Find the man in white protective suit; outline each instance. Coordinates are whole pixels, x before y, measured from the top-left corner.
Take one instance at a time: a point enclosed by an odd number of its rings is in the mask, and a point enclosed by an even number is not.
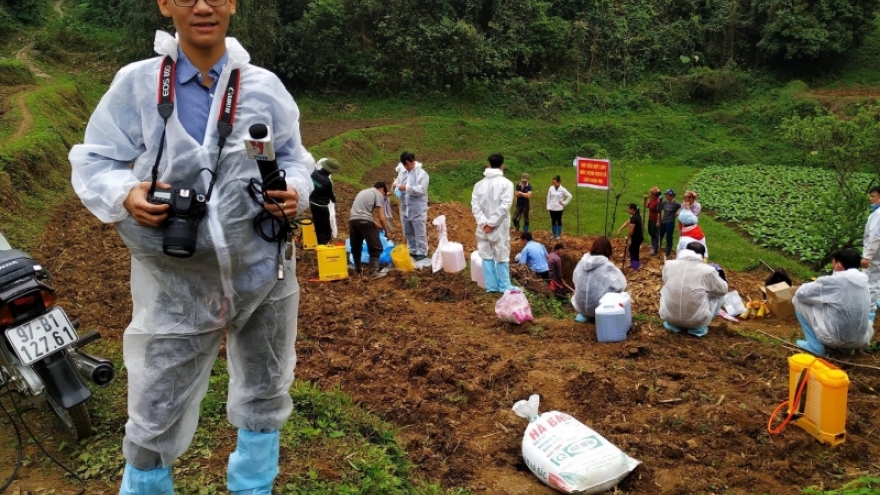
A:
[[[880,303],[880,186],[875,186],[869,190],[869,201],[871,212],[865,227],[863,241],[863,247],[861,263],[861,267],[867,269],[868,285],[872,307],[870,311],[876,313],[878,303]]]
[[[826,347],[845,349],[855,349],[867,347],[870,343],[874,333],[873,326],[872,310],[868,288],[868,276],[859,271],[860,256],[854,249],[845,249],[833,254],[833,275],[819,277],[816,281],[803,284],[796,292],[793,301],[796,316],[802,327],[805,338],[796,342],[799,347],[819,356],[825,356]]]
[[[502,292],[511,288],[509,271],[510,243],[509,225],[510,221],[510,208],[513,202],[514,184],[503,176],[504,157],[500,154],[492,154],[488,159],[488,165],[484,173],[484,178],[475,185],[472,195],[472,211],[476,221],[476,229],[477,247],[482,263],[486,292]]]
[[[416,161],[415,154],[409,151],[404,151],[400,157],[400,162],[396,168],[398,175],[392,186],[399,196],[401,204],[401,218],[402,230],[406,239],[410,255],[417,261],[424,260],[428,254],[427,220],[428,204],[428,189],[430,178],[420,162]]]
[[[120,70],[90,119],[83,143],[71,149],[72,183],[83,204],[103,222],[114,224],[131,253],[132,320],[124,334],[124,360],[128,373],[128,415],[122,449],[126,462],[120,494],[172,495],[171,465],[187,449],[194,434],[210,373],[226,329],[229,380],[227,410],[229,420],[238,430],[237,445],[229,460],[227,487],[234,494],[269,494],[278,471],[279,430],[292,412],[289,388],[294,378],[299,288],[295,274],[295,256],[285,249],[285,236],[264,237],[307,208],[314,160],[301,143],[298,106],[277,77],[269,71],[249,64],[249,55],[236,40],[225,35],[238,0],[156,0],[163,16],[173,19],[177,37],[158,31],[154,45],[159,57],[133,63]],[[277,189],[260,193],[261,172],[256,161],[247,157],[245,138],[254,124],[264,124],[273,143],[279,172]],[[204,200],[204,214],[191,206],[190,199]],[[156,204],[155,198],[178,202],[173,209],[167,204]],[[258,236],[253,220],[267,227]]]
[[[684,330],[693,335],[701,337],[708,333],[708,325],[721,308],[724,297],[727,293],[728,287],[723,271],[709,264],[703,263],[704,246],[697,242],[691,242],[686,248],[678,253],[676,259],[665,261],[662,273],[663,286],[661,290],[660,307],[660,316],[666,329],[675,333]]]

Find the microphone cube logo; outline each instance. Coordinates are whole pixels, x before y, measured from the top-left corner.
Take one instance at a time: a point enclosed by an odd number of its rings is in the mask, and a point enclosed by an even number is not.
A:
[[[249,159],[260,161],[271,161],[275,160],[275,154],[273,145],[270,138],[256,140],[249,136],[249,139],[245,139],[245,147]]]

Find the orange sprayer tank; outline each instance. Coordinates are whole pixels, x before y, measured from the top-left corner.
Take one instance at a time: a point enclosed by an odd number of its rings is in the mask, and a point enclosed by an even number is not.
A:
[[[790,370],[789,389],[789,409],[793,405],[804,368],[809,369],[807,385],[797,409],[798,414],[793,422],[822,442],[834,446],[843,443],[846,438],[845,426],[847,406],[847,396],[849,381],[847,374],[824,361],[808,354],[801,353],[788,357]]]

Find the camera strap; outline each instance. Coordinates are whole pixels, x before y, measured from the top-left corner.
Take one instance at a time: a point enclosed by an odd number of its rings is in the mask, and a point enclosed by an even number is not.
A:
[[[231,73],[224,93],[217,124],[218,138],[218,151],[217,164],[213,172],[209,170],[212,176],[206,196],[206,202],[210,199],[219,169],[221,152],[233,130],[234,120],[240,92],[241,69],[234,69]],[[174,110],[174,78],[176,63],[171,56],[167,56],[162,59],[159,73],[158,96],[157,110],[164,123],[163,131],[160,140],[159,148],[152,172],[152,182],[149,193],[151,196],[155,191],[158,175],[158,168],[165,145],[167,122]]]

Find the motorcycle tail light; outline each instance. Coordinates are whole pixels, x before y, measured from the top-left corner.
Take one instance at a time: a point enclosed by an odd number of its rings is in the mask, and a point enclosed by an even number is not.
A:
[[[31,305],[35,303],[38,297],[34,294],[31,294],[26,296],[20,297],[10,302],[9,304],[17,308],[26,307]]]
[[[53,291],[44,289],[40,289],[40,293],[38,294],[33,293],[16,299],[8,303],[16,308],[25,308],[37,303],[38,300],[41,300],[43,304],[47,309],[53,306],[57,301],[57,294]]]
[[[10,325],[15,323],[15,315],[20,315],[36,304],[41,302],[45,308],[50,308],[57,302],[57,294],[53,291],[44,289],[40,289],[39,294],[33,293],[17,298],[0,307],[0,325]]]
[[[53,291],[42,289],[40,291],[41,297],[45,307],[48,309],[55,305],[58,299],[57,294]]]
[[[9,308],[7,305],[2,305],[0,308],[0,326],[6,326],[11,325],[15,323],[14,317],[13,317]]]

